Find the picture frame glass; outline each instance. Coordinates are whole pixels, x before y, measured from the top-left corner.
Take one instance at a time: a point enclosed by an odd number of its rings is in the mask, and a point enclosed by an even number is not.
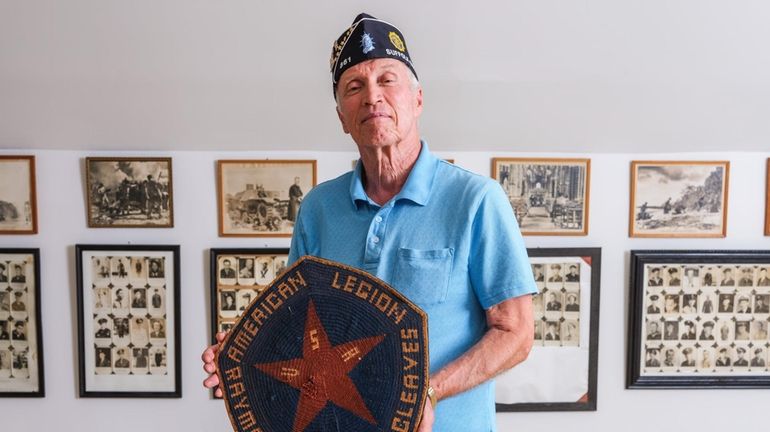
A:
[[[0,156],[0,234],[32,234],[37,233],[37,212],[35,182],[35,161],[34,156],[5,156]]]
[[[173,187],[171,158],[112,158],[88,157],[86,163],[88,226],[92,228],[160,228],[173,227]]]
[[[44,394],[42,346],[42,336],[40,316],[39,250],[0,249],[0,396],[37,396],[41,398]]]
[[[179,343],[178,305],[179,291],[178,270],[178,249],[155,246],[147,249],[133,247],[122,249],[106,249],[79,247],[79,278],[78,289],[80,341],[81,396],[123,395],[140,397],[146,394],[180,396],[178,347]]]
[[[218,165],[219,177],[218,182],[219,236],[276,237],[290,237],[292,233],[302,199],[316,184],[316,160],[219,160]]]
[[[523,235],[587,235],[588,229],[589,198],[590,192],[590,159],[535,159],[513,158],[493,158],[492,167],[492,176],[500,184],[508,198]]]

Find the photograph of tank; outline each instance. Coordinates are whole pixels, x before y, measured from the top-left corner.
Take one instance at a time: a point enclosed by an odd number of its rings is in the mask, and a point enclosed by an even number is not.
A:
[[[316,160],[219,160],[218,167],[219,236],[290,237],[296,220],[300,205],[304,197],[316,183]]]
[[[634,237],[725,237],[726,230],[729,166],[729,161],[633,161],[631,169],[631,200],[629,236]]]
[[[494,158],[492,164],[492,175],[499,183],[508,197],[523,235],[587,235],[590,185],[590,159],[536,159],[514,158]]]

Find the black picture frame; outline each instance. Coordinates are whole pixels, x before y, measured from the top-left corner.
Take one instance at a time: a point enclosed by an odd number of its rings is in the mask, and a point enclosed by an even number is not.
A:
[[[85,398],[182,398],[181,361],[180,283],[180,247],[175,245],[91,245],[77,244],[76,259],[78,331],[79,396]],[[113,325],[102,327],[102,318]],[[104,367],[98,366],[100,360],[107,360]],[[133,362],[126,356],[133,355]],[[100,349],[105,355],[99,357]]]
[[[4,293],[0,302],[0,319],[7,323],[0,330],[0,375],[8,380],[0,381],[0,397],[45,397],[45,392],[43,342],[41,314],[41,305],[40,250],[36,248],[0,248],[0,263],[5,268],[0,270],[0,293]],[[12,282],[15,278],[11,273],[11,264],[23,266],[24,282]],[[22,374],[26,366],[27,379],[14,382],[10,379],[17,368]],[[24,339],[15,339],[17,322],[22,322],[21,328],[24,333]],[[16,353],[21,348],[27,352],[20,358]],[[13,306],[20,300],[24,306]],[[10,297],[16,297],[16,293],[21,293],[15,301]],[[6,363],[8,367],[8,377],[5,376]],[[33,279],[31,287],[29,279]],[[37,370],[32,370],[32,365]],[[34,330],[30,331],[31,326]]]
[[[770,388],[768,324],[770,320],[770,279],[766,276],[770,269],[770,250],[631,250],[630,255],[629,315],[626,388],[633,389],[655,388],[662,389]]]
[[[595,411],[597,407],[597,394],[600,294],[601,270],[601,248],[531,248],[527,250],[532,264],[545,266],[566,263],[570,266],[582,259],[583,264],[579,266],[578,284],[571,284],[575,279],[567,277],[567,268],[560,269],[559,277],[564,281],[560,290],[558,281],[550,282],[548,273],[544,273],[542,277],[536,277],[541,299],[533,298],[536,324],[539,318],[542,323],[541,331],[549,320],[560,320],[562,324],[577,320],[579,328],[588,328],[588,342],[569,346],[563,337],[559,337],[560,343],[546,341],[546,334],[541,332],[539,341],[536,336],[535,345],[530,353],[530,359],[540,355],[547,356],[564,355],[555,350],[566,348],[585,361],[586,385],[584,394],[576,400],[548,400],[533,394],[524,394],[528,402],[506,403],[496,402],[496,412],[557,411]],[[558,311],[545,309],[542,294],[555,290],[561,293],[564,300],[577,289],[578,306],[568,309],[566,304],[560,306]],[[496,378],[498,390],[506,377],[512,379],[512,387],[516,386],[517,374],[529,374],[529,370],[524,368],[538,367],[545,362],[534,361],[529,364],[523,363]],[[552,376],[557,371],[538,370],[536,376]],[[554,381],[550,385],[562,385],[563,381]],[[588,319],[587,326],[581,325],[579,321]],[[583,308],[584,300],[588,300],[588,308]],[[542,311],[541,318],[537,311],[538,304]],[[584,272],[590,268],[590,276]],[[585,287],[588,292],[582,293]],[[557,362],[552,364],[566,364]],[[580,312],[575,312],[576,307]]]

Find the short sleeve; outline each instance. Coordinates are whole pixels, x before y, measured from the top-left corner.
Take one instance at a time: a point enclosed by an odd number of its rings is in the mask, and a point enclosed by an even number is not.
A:
[[[300,206],[295,224],[293,230],[293,231],[287,265],[291,265],[301,257],[308,254],[304,238],[304,233],[302,221],[303,211],[302,213],[303,206]]]
[[[487,309],[508,299],[537,292],[537,287],[534,280],[525,245],[510,204],[502,189],[496,182],[489,181],[474,217],[469,260],[469,270],[472,286],[483,308]]]

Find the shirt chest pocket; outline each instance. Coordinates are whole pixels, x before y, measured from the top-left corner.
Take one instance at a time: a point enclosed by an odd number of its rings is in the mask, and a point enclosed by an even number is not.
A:
[[[453,262],[454,248],[427,250],[399,248],[397,252],[397,259],[392,280],[394,287],[418,305],[429,305],[445,302],[447,294]]]

